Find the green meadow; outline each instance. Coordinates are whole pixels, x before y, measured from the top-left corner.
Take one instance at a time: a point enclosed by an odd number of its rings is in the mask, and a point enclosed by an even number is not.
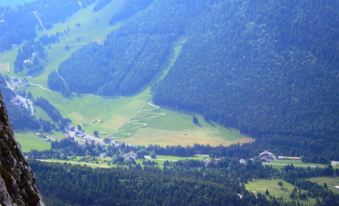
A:
[[[339,177],[316,177],[312,178],[307,179],[312,182],[316,183],[322,186],[326,183],[328,188],[329,189],[335,193],[339,194],[339,189],[335,188],[335,186],[339,186]]]
[[[18,132],[20,133],[15,133],[15,137],[16,141],[20,143],[22,151],[24,152],[28,152],[32,150],[36,150],[40,151],[47,150],[51,148],[51,146],[50,142],[45,141],[41,139],[35,134],[31,132]]]
[[[290,197],[291,192],[292,192],[295,187],[295,186],[283,180],[279,179],[273,179],[269,180],[263,179],[259,179],[250,182],[245,185],[246,189],[256,194],[260,193],[264,195],[265,195],[266,190],[268,191],[270,195],[276,198],[281,198],[285,201],[288,202],[293,200]],[[316,200],[312,198],[308,198],[306,201],[298,200],[302,203],[308,205],[314,205]],[[283,183],[283,187],[281,189],[278,185],[278,181]]]
[[[317,168],[315,167],[323,168],[327,166],[325,164],[307,163],[303,162],[300,160],[274,160],[274,161],[267,163],[262,163],[265,165],[272,166],[272,167],[277,169],[281,169],[286,166],[288,165],[292,165],[296,167],[301,167],[306,168],[308,167],[313,168]]]

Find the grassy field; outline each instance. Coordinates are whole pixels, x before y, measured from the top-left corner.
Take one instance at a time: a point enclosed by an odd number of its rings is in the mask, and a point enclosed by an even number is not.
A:
[[[261,179],[259,180],[251,181],[245,185],[246,189],[256,194],[258,193],[265,194],[266,190],[268,190],[270,195],[275,197],[277,198],[281,198],[285,201],[291,201],[290,195],[295,186],[283,180],[279,179],[265,180],[267,179]],[[315,203],[315,199],[309,197],[307,201],[299,201],[301,202],[308,205],[314,205]],[[283,188],[279,188],[278,183],[279,181],[283,183]]]
[[[15,76],[14,75],[14,61],[17,55],[18,51],[16,48],[11,50],[3,52],[0,53],[0,74],[7,75]],[[9,64],[9,74],[8,71],[8,62]]]
[[[275,160],[269,163],[262,163],[265,165],[272,166],[273,168],[280,169],[288,165],[292,164],[296,167],[302,167],[306,168],[307,167],[316,168],[314,167],[318,167],[322,168],[327,166],[323,164],[307,163],[305,163],[300,160]]]
[[[15,133],[15,137],[16,141],[20,143],[22,151],[24,152],[28,152],[32,150],[37,150],[39,151],[46,150],[50,149],[51,145],[50,142],[45,142],[47,141],[42,140],[32,132],[21,132],[19,133]]]
[[[154,159],[151,160],[154,161],[158,164],[158,167],[163,168],[163,165],[165,161],[168,161],[173,162],[183,160],[202,160],[210,158],[207,156],[209,155],[197,155],[190,157],[185,157],[173,156],[163,155],[159,155]]]
[[[42,162],[53,163],[64,164],[68,164],[82,166],[86,166],[92,168],[115,168],[116,166],[117,165],[111,164],[107,163],[109,162],[99,160],[96,162],[86,162],[75,160],[65,160],[49,159],[39,160]]]
[[[339,189],[336,189],[335,186],[339,186],[339,177],[316,177],[314,178],[309,178],[308,180],[312,182],[316,183],[322,186],[326,183],[329,189],[338,194],[339,194]]]

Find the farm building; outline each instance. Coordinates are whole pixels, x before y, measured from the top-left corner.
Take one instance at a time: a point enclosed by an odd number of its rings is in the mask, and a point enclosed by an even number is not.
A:
[[[259,159],[264,162],[270,162],[276,159],[276,156],[272,153],[268,151],[265,151],[259,154]]]
[[[331,161],[331,166],[334,167],[338,166],[339,165],[339,161]]]
[[[245,165],[247,164],[247,161],[244,159],[240,159],[239,162],[240,164]]]
[[[300,160],[301,160],[301,157],[297,157],[283,156],[278,156],[278,159],[281,160],[297,160],[295,161]]]
[[[136,160],[138,156],[135,152],[132,151],[128,153],[123,155],[122,157],[123,157],[125,162],[135,161]]]

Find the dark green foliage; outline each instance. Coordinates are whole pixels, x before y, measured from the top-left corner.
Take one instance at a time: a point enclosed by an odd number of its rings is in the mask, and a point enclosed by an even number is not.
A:
[[[38,42],[27,42],[29,43],[25,43],[23,47],[19,49],[18,54],[14,63],[14,69],[16,73],[19,72],[24,72],[28,74],[33,74],[43,70],[42,61],[41,63],[42,59],[46,56],[43,46]]]
[[[114,14],[110,21],[110,24],[113,24],[117,22],[125,19],[132,16],[138,12],[144,9],[151,4],[153,0],[128,0],[130,1],[125,1],[123,6]]]
[[[59,73],[54,71],[48,77],[48,84],[49,88],[50,88],[57,91],[61,92],[62,94],[66,96],[70,96],[70,92],[65,84],[64,80],[60,77]]]
[[[96,3],[95,7],[94,7],[93,11],[96,11],[94,12],[98,11],[104,7],[110,2],[113,0],[98,0]]]
[[[49,164],[32,161],[30,164],[37,177],[39,186],[46,202],[55,202],[54,205],[160,205],[253,205],[277,206],[281,205],[290,206],[299,205],[295,202],[282,202],[270,196],[267,190],[266,195],[270,198],[269,202],[265,196],[260,194],[254,195],[245,190],[244,184],[249,181],[260,178],[268,179],[273,178],[282,178],[297,186],[291,195],[296,198],[296,201],[310,197],[319,199],[317,205],[337,205],[339,196],[334,194],[329,190],[313,183],[306,181],[304,178],[328,175],[334,175],[334,170],[331,174],[326,172],[327,168],[323,169],[317,168],[313,169],[309,168],[304,169],[291,166],[286,167],[282,170],[278,171],[268,167],[264,167],[259,163],[249,161],[247,165],[243,165],[232,159],[220,159],[206,166],[203,161],[192,160],[172,162],[167,162],[164,169],[158,169],[153,161],[144,161],[143,169],[139,166],[120,167],[113,169],[90,169],[85,167],[55,164]]]
[[[203,8],[206,3],[201,1],[192,7],[193,1],[182,1],[176,0],[175,2],[165,1],[158,1],[151,4],[150,1],[141,1],[137,0],[138,4],[133,1],[129,1],[121,8],[130,7],[143,9],[142,14],[138,15],[119,30],[110,34],[105,41],[103,45],[94,43],[88,44],[73,54],[71,58],[62,63],[59,68],[59,73],[65,81],[70,91],[81,93],[90,93],[113,96],[118,95],[130,95],[139,91],[157,75],[162,70],[167,58],[173,42],[185,32],[185,24],[196,17]],[[53,74],[54,78],[50,78],[49,87],[55,90],[60,91],[63,84],[56,81],[63,81]],[[144,8],[145,4],[150,4],[148,8]]]
[[[35,101],[35,105],[39,107],[44,110],[55,123],[57,123],[57,124],[61,130],[69,125],[71,121],[68,119],[63,118],[62,114],[59,112],[57,108],[56,108],[47,101],[47,100],[43,98],[39,98]]]
[[[39,23],[32,13],[35,12],[39,16],[42,21],[45,28],[51,28],[54,23],[63,22],[68,17],[72,14],[80,9],[77,1],[73,1],[55,0],[52,1],[48,0],[37,0],[14,9],[4,8],[0,8],[1,15],[0,20],[4,20],[0,24],[0,51],[8,49],[14,44],[19,44],[26,40],[33,40],[36,35],[36,28],[39,27],[40,29]],[[82,1],[85,6],[93,2],[95,0],[86,0]]]
[[[337,23],[339,18],[338,14],[339,6],[338,2],[330,1],[305,1],[269,1],[264,3],[260,1],[245,1],[218,3],[198,19],[199,23],[190,27],[190,33],[193,37],[187,42],[179,59],[164,80],[154,88],[154,102],[161,105],[201,113],[208,119],[218,122],[224,125],[239,128],[245,133],[258,136],[280,135],[282,139],[289,135],[299,136],[312,145],[312,139],[323,138],[328,144],[338,148],[338,143],[334,141],[339,133],[339,92],[339,82],[337,77],[339,61],[338,49],[334,49],[339,39]]]
[[[11,101],[16,95],[15,93],[6,87],[6,83],[5,78],[0,75],[0,88],[3,98],[4,103],[5,102],[6,106],[9,116],[9,118],[14,130],[28,130],[26,129],[37,130],[41,128],[41,126],[40,121],[33,117],[31,113],[28,109],[14,105]],[[46,123],[44,121],[44,126],[48,127]]]
[[[49,85],[53,90],[64,91],[68,88],[72,92],[108,95],[130,95],[136,93],[154,78],[161,70],[162,64],[172,42],[182,35],[190,37],[176,63],[164,80],[154,86],[153,101],[157,104],[183,110],[201,113],[207,120],[217,122],[225,126],[238,128],[244,133],[261,139],[259,143],[280,151],[276,143],[282,141],[284,147],[291,147],[290,151],[303,155],[303,149],[308,154],[314,149],[331,158],[338,159],[338,141],[335,141],[339,132],[339,82],[337,77],[339,62],[337,44],[339,38],[338,17],[339,3],[334,1],[319,2],[314,0],[288,1],[284,2],[278,1],[199,1],[155,1],[118,31],[110,34],[103,45],[92,43],[81,49],[59,67],[60,78],[54,72],[50,77]],[[322,139],[324,143],[320,143],[317,139]],[[269,142],[263,142],[269,137]]]
[[[98,93],[104,95],[129,95],[137,92],[143,87],[158,73],[161,68],[162,63],[167,55],[170,44],[170,39],[163,35],[135,34],[114,33],[109,36],[103,45],[93,43],[86,46],[72,55],[70,59],[62,63],[59,68],[60,78],[56,73],[52,73],[49,78],[49,88],[61,91],[65,90],[66,83],[69,90],[73,92],[86,93]]]
[[[53,44],[59,42],[59,39],[61,35],[62,34],[58,33],[54,35],[48,35],[46,34],[44,35],[39,38],[39,42],[43,43],[42,44],[46,46],[47,45]]]
[[[161,170],[151,167],[144,170],[136,168],[126,169],[94,170],[87,168],[75,167],[64,165],[63,166],[42,164],[37,162],[31,162],[32,167],[39,180],[39,188],[47,201],[53,200],[57,201],[61,204],[80,205],[84,206],[89,205],[196,205],[259,205],[259,203],[266,205],[271,205],[266,199],[258,199],[253,195],[245,191],[244,187],[240,186],[237,178],[227,178],[228,174],[221,170],[213,169],[200,171],[195,169],[181,168]],[[237,194],[242,194],[243,198],[241,200]]]

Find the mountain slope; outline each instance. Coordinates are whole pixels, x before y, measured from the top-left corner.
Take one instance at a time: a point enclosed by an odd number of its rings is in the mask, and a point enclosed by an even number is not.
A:
[[[87,45],[58,67],[61,78],[56,75],[50,75],[50,87],[61,92],[68,86],[72,92],[105,95],[131,95],[150,82],[162,68],[161,59],[155,55],[163,57],[168,44],[183,36],[188,39],[180,55],[166,77],[153,87],[153,101],[158,105],[201,114],[208,120],[217,122],[225,126],[238,128],[243,132],[257,137],[264,136],[280,136],[281,138],[299,136],[305,141],[320,139],[324,139],[324,145],[337,145],[336,140],[339,133],[339,94],[338,68],[339,64],[339,30],[336,26],[339,22],[339,3],[335,1],[298,0],[290,1],[217,1],[171,1],[157,0],[131,18],[130,22],[111,34],[103,44]],[[145,38],[153,37],[161,34],[157,40],[149,39],[153,44],[163,47],[147,46]],[[158,61],[152,64],[150,59]]]
[[[241,3],[228,2],[214,7],[198,20],[199,24],[191,28],[192,37],[186,44],[180,57],[167,77],[154,90],[154,102],[163,105],[201,113],[208,119],[214,120],[226,125],[236,127],[252,134],[281,134],[315,136],[321,136],[338,135],[339,114],[337,109],[339,100],[339,82],[338,78],[339,52],[337,45],[339,41],[338,29],[334,24],[339,22],[339,5],[330,0],[325,3],[314,1],[290,1],[286,2],[268,1],[267,5],[262,2],[241,1]]]
[[[27,164],[16,143],[13,136],[13,133],[9,124],[7,114],[4,103],[0,95],[0,162],[0,205],[15,205],[21,206],[25,205],[34,206],[41,205],[39,193],[35,184],[35,180],[31,170]]]

